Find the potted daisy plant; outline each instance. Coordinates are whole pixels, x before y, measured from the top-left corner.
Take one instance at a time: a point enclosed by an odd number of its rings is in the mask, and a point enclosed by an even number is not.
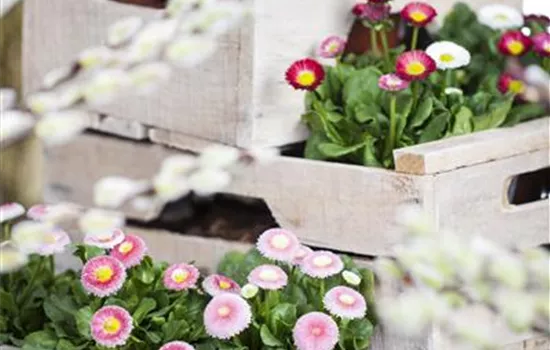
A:
[[[548,98],[545,94],[550,75],[550,37],[547,18],[543,16],[525,17],[513,8],[503,5],[487,5],[476,14],[466,4],[457,4],[445,18],[439,30],[430,33],[426,28],[438,15],[436,8],[426,2],[412,2],[403,7],[397,15],[392,15],[391,2],[386,0],[369,0],[355,6],[352,11],[357,19],[347,40],[334,36],[326,38],[320,45],[319,54],[323,59],[335,59],[335,65],[324,66],[313,58],[298,60],[290,66],[286,73],[286,79],[293,88],[307,91],[302,119],[311,132],[304,150],[305,158],[337,161],[376,167],[394,168],[393,150],[422,143],[503,126],[510,126],[545,115]],[[541,86],[542,92],[536,89],[537,83]]]

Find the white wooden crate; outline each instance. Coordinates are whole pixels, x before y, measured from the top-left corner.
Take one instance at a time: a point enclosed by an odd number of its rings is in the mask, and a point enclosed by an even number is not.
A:
[[[307,131],[300,121],[300,115],[303,110],[303,94],[292,90],[284,80],[284,71],[294,60],[310,55],[315,44],[330,34],[346,35],[351,23],[350,9],[356,0],[253,0],[253,15],[241,27],[222,39],[218,53],[192,71],[177,70],[171,81],[158,92],[146,98],[124,97],[113,104],[97,110],[90,127],[124,136],[165,142],[173,137],[170,133],[178,133],[223,143],[241,146],[267,146],[287,144],[305,139]],[[40,87],[42,77],[50,70],[65,65],[83,49],[103,43],[107,26],[122,17],[133,15],[151,18],[161,10],[118,3],[107,0],[26,0],[24,19],[24,86],[26,94]],[[450,0],[430,1],[440,11],[439,21],[455,2]],[[475,8],[495,0],[466,0]],[[521,0],[502,0],[497,2],[521,7]],[[105,114],[115,118],[105,123],[100,123],[98,114]],[[400,0],[393,3],[394,9],[400,9],[406,1]],[[121,127],[112,122],[118,118],[122,120]]]
[[[397,150],[394,154],[399,172],[388,170],[286,157],[279,157],[272,165],[255,168],[238,178],[226,192],[263,199],[280,225],[293,231],[305,242],[312,245],[365,255],[386,255],[392,246],[400,242],[403,232],[394,219],[395,211],[402,204],[418,202],[432,215],[436,226],[451,229],[460,234],[470,235],[479,233],[502,244],[513,244],[526,247],[548,242],[550,229],[549,199],[516,206],[508,204],[507,190],[511,180],[516,175],[549,167],[549,117],[507,128],[487,131]],[[119,175],[138,179],[152,177],[164,157],[179,151],[156,144],[133,142],[105,136],[87,134],[80,137],[67,147],[50,150],[46,155],[46,198],[50,201],[69,201],[92,206],[93,183],[104,176]],[[190,143],[192,148],[203,143]],[[136,213],[128,212],[129,216],[138,217]]]

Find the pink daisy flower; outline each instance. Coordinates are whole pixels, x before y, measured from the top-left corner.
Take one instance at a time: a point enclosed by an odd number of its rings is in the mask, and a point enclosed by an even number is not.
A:
[[[364,3],[358,3],[354,5],[352,9],[352,14],[359,17],[360,16],[363,14],[364,10],[364,7],[367,5]]]
[[[500,75],[497,85],[499,91],[504,94],[511,92],[519,95],[525,92],[526,88],[526,84],[520,79],[516,79],[510,74],[505,73]]]
[[[130,335],[133,328],[132,324],[133,320],[128,311],[121,307],[117,306],[104,306],[93,315],[90,326],[93,339],[99,344],[106,347],[111,348],[125,345]]]
[[[330,36],[323,40],[319,48],[319,56],[326,58],[334,58],[340,56],[344,51],[346,44],[346,40],[340,37],[336,36]]]
[[[210,301],[206,307],[203,315],[206,332],[212,337],[220,339],[228,339],[244,331],[250,324],[252,317],[251,309],[248,303],[241,297],[230,293],[225,293],[216,296]]]
[[[25,209],[21,204],[13,202],[9,202],[11,203],[7,203],[0,205],[0,223],[17,218],[21,216],[25,213]]]
[[[276,290],[284,288],[287,284],[288,280],[287,274],[279,267],[275,265],[262,265],[257,267],[251,271],[248,277],[248,282],[259,287],[263,289],[270,290]]]
[[[312,253],[305,257],[301,265],[301,270],[307,275],[316,278],[326,278],[335,275],[339,273],[343,270],[344,266],[343,262],[339,256],[331,252],[327,251],[317,251]]]
[[[225,276],[216,274],[206,277],[202,283],[202,286],[205,292],[212,296],[218,295],[222,293],[231,293],[235,294],[240,295],[241,291],[240,286],[236,282],[229,278]]]
[[[198,269],[192,265],[182,263],[172,265],[164,272],[164,276],[163,280],[164,284],[167,289],[179,291],[191,288],[195,288],[200,274]]]
[[[296,253],[300,246],[300,244],[296,236],[291,232],[287,230],[278,228],[274,228],[266,231],[258,238],[257,244],[257,248],[262,255],[270,259],[278,261],[289,262],[293,261]]]
[[[125,235],[123,231],[119,229],[115,229],[108,232],[91,234],[87,234],[84,239],[84,244],[94,246],[105,249],[111,249],[121,243],[125,239]]]
[[[342,286],[338,286],[331,289],[324,297],[323,302],[326,309],[333,315],[346,319],[356,319],[364,317],[367,309],[366,301],[362,295],[356,291],[348,287]]]
[[[301,90],[313,91],[321,84],[325,77],[325,73],[322,65],[315,60],[308,58],[294,62],[288,69],[285,74],[286,80],[290,85],[296,89]]]
[[[532,37],[532,41],[534,46],[534,51],[538,54],[543,57],[550,57],[550,33],[544,32],[542,32],[537,34]]]
[[[396,73],[400,78],[408,81],[425,79],[436,70],[436,62],[428,55],[424,51],[418,50],[405,52],[398,56],[396,63]]]
[[[533,43],[529,37],[525,35],[519,30],[514,30],[505,32],[501,37],[498,43],[498,47],[500,52],[505,55],[512,56],[520,56],[524,54],[529,51]]]
[[[294,265],[300,265],[305,258],[307,256],[312,253],[313,253],[313,250],[310,248],[306,246],[302,245],[301,244],[295,255],[293,262]]]
[[[28,209],[27,213],[27,217],[34,220],[38,221],[42,221],[43,216],[44,217],[48,215],[49,210],[49,206],[44,204],[37,204]]]
[[[362,13],[358,17],[364,19],[373,24],[379,23],[385,20],[389,17],[391,10],[391,6],[386,3],[366,3],[362,8]]]
[[[379,80],[378,85],[381,89],[394,92],[404,90],[409,86],[409,82],[400,78],[397,74],[386,74],[381,76]]]
[[[126,278],[126,272],[121,262],[114,258],[109,256],[99,256],[91,259],[83,266],[81,274],[81,282],[87,292],[88,292],[99,297],[103,297],[115,294],[122,286]]]
[[[56,228],[51,231],[45,234],[44,237],[43,243],[39,249],[38,249],[37,253],[43,256],[47,256],[64,252],[66,246],[70,244],[71,242],[70,238],[66,232],[58,228]]]
[[[423,2],[413,2],[408,4],[402,9],[401,13],[401,17],[411,25],[419,27],[423,27],[429,24],[437,16],[437,12],[435,8],[428,4]]]
[[[166,344],[162,346],[159,350],[194,350],[195,348],[189,344],[185,342],[181,341],[174,341]]]
[[[333,350],[339,339],[339,331],[336,322],[329,316],[320,312],[311,312],[300,317],[297,322],[293,330],[293,337],[297,350]]]
[[[111,256],[122,262],[125,267],[128,268],[139,265],[143,259],[147,251],[146,245],[143,239],[137,236],[133,235],[127,235],[121,243],[120,243],[111,250],[110,255]]]

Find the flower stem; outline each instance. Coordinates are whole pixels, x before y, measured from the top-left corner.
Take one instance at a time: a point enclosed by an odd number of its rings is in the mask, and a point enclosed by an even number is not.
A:
[[[395,94],[392,94],[390,100],[390,132],[388,137],[386,138],[385,151],[384,153],[386,157],[391,157],[392,152],[395,147],[395,143],[397,124],[396,106],[397,102],[397,98]]]
[[[411,50],[415,50],[417,46],[419,33],[419,29],[421,29],[417,26],[414,26],[413,29],[411,45]]]
[[[387,36],[387,32],[385,30],[381,30],[380,33],[381,40],[383,48],[383,52],[387,69],[389,73],[392,69],[389,52],[389,48]]]
[[[371,48],[376,57],[377,56],[379,55],[379,49],[376,34],[376,30],[373,29],[375,28],[370,28],[370,42]]]
[[[3,240],[9,240],[10,238],[10,224],[9,222],[5,222],[3,225],[3,229],[2,234],[3,234],[2,236]]]
[[[452,83],[452,76],[453,72],[451,69],[447,69],[445,72],[445,74],[442,84],[441,96],[443,96],[445,95],[445,91],[447,87],[451,87]]]
[[[550,57],[547,57],[543,58],[543,65],[542,63],[543,68],[546,72],[550,73]]]
[[[21,296],[21,302],[20,304],[23,308],[24,306],[28,300],[33,289],[34,284],[36,280],[36,279],[42,270],[42,268],[44,260],[42,259],[41,259],[34,271],[29,282],[27,286],[24,290]]]
[[[412,95],[413,101],[413,108],[415,108],[417,104],[419,96],[419,83],[418,81],[415,81],[411,82]]]

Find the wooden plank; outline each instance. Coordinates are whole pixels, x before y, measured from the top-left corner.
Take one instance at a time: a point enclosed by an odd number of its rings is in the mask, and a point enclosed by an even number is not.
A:
[[[400,149],[394,151],[394,155],[397,171],[412,174],[432,174],[444,172],[463,167],[493,161],[539,150],[548,150],[550,143],[550,117],[548,117],[516,125],[511,128],[503,128],[465,135]]]
[[[199,152],[210,145],[212,145],[212,141],[205,139],[192,136],[167,130],[156,128],[150,128],[148,134],[149,140],[154,143],[176,148],[182,150],[188,150],[194,152]]]
[[[481,234],[502,244],[513,244],[521,248],[541,244],[549,241],[550,223],[549,199],[516,206],[508,204],[507,193],[511,178],[521,173],[528,172],[548,167],[550,163],[547,150],[540,150],[535,152],[459,169],[441,174],[435,175],[434,192],[436,205],[434,213],[441,227],[453,229],[456,233],[466,235]]]
[[[89,128],[114,135],[136,140],[146,140],[149,136],[148,128],[142,124],[136,121],[123,119],[110,116],[102,115],[95,113],[89,113]]]

